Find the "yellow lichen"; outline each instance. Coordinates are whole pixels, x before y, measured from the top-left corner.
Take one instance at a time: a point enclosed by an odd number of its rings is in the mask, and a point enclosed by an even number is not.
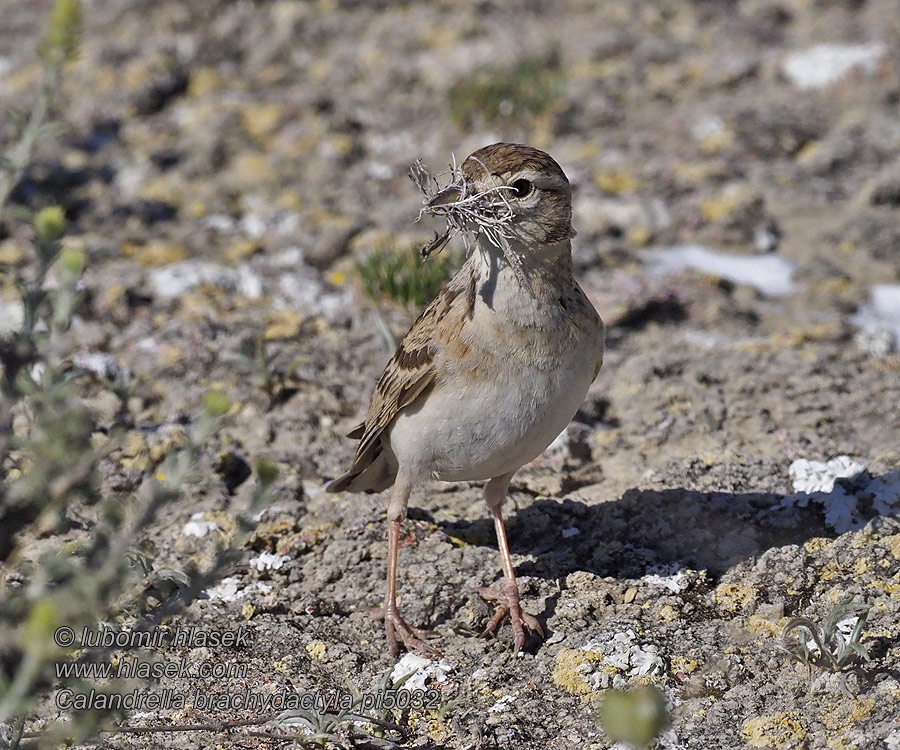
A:
[[[232,263],[237,263],[246,259],[261,251],[260,243],[250,240],[239,240],[225,248],[224,255],[227,260]]]
[[[0,245],[0,265],[7,265],[9,266],[18,265],[24,262],[26,258],[25,253],[17,242],[10,240],[5,240]]]
[[[748,619],[747,630],[753,634],[762,635],[770,637],[778,637],[781,633],[785,624],[787,623],[788,618],[783,617],[776,621],[769,620],[761,616],[754,614]]]
[[[754,588],[740,584],[722,583],[715,590],[715,598],[717,605],[731,612],[742,610],[756,601],[756,592]]]
[[[886,550],[888,550],[896,560],[900,560],[900,534],[885,537],[881,540]]]
[[[855,560],[853,565],[851,569],[855,575],[862,575],[869,571],[868,561],[864,557],[860,557]]]
[[[568,693],[575,695],[585,695],[591,692],[592,688],[583,677],[583,671],[586,665],[601,662],[603,654],[599,652],[576,649],[562,648],[556,656],[556,663],[552,675],[553,682]]]
[[[732,144],[735,139],[735,132],[729,128],[723,128],[704,137],[699,143],[699,149],[702,154],[707,155],[717,154]]]
[[[620,194],[633,192],[641,186],[641,182],[639,178],[628,172],[620,170],[598,170],[594,175],[595,184],[604,192],[612,194]]]
[[[159,241],[151,241],[143,245],[127,242],[122,244],[122,253],[126,256],[132,258],[137,261],[139,265],[146,267],[156,267],[184,260],[187,256],[187,251],[182,244]]]
[[[804,549],[811,554],[822,551],[830,547],[832,543],[828,538],[816,537],[807,541],[804,545]]]
[[[686,162],[680,162],[675,164],[674,169],[674,175],[676,179],[683,183],[690,185],[696,185],[707,179],[713,169],[709,164],[700,162],[696,163]]]
[[[670,670],[672,674],[679,674],[677,673],[689,674],[696,670],[698,666],[698,661],[681,656],[676,656],[671,658],[670,665]]]
[[[807,733],[800,720],[799,714],[792,712],[784,712],[757,717],[745,721],[742,728],[742,733],[748,746],[754,748],[775,748],[775,750],[791,750],[800,747]]]
[[[274,103],[263,104],[253,103],[244,107],[240,113],[242,127],[249,136],[259,142],[264,142],[276,130],[282,119],[282,110],[280,106]]]
[[[321,659],[325,657],[327,649],[324,642],[318,640],[308,643],[305,648],[311,659]]]
[[[872,714],[875,708],[875,700],[870,698],[865,700],[854,700],[842,701],[830,708],[825,709],[819,713],[819,720],[830,730],[837,731],[851,728]]]
[[[678,618],[678,612],[670,605],[666,604],[659,609],[656,613],[658,618],[664,622],[670,622]]]
[[[869,586],[879,589],[893,599],[900,599],[900,583],[892,583],[881,581],[869,581]]]
[[[244,152],[237,155],[232,162],[229,172],[229,177],[239,185],[245,187],[253,187],[261,183],[269,181],[275,178],[276,174],[275,170],[263,154],[251,152]]]
[[[653,237],[652,231],[648,228],[644,226],[638,226],[631,228],[628,232],[628,238],[632,245],[640,247],[646,246]]]
[[[267,327],[264,333],[265,340],[288,339],[295,338],[299,333],[304,318],[298,310],[287,309],[272,313],[269,317]]]
[[[798,164],[805,165],[811,164],[814,159],[821,151],[821,142],[813,140],[806,143],[797,153],[795,159]]]
[[[191,76],[188,86],[188,95],[192,97],[200,97],[214,92],[220,89],[224,86],[224,82],[222,78],[214,69],[207,67],[201,67],[194,71]]]

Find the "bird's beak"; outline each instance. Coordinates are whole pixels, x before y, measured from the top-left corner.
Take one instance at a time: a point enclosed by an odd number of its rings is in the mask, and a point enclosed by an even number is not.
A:
[[[443,206],[457,202],[461,198],[462,194],[460,188],[454,185],[451,185],[437,193],[427,204],[429,208],[433,208]]]

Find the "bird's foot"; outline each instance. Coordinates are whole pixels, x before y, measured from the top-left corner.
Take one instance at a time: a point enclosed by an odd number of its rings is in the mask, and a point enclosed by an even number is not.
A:
[[[401,640],[408,651],[413,652],[421,656],[428,658],[438,655],[438,650],[425,642],[424,639],[434,634],[434,631],[416,628],[407,624],[400,615],[396,606],[388,606],[384,607],[373,607],[367,608],[374,619],[384,621],[386,637],[389,649],[393,657],[399,656]]]
[[[544,632],[537,618],[522,609],[518,589],[515,583],[505,582],[497,588],[483,587],[476,589],[477,593],[488,603],[497,603],[495,613],[480,635],[485,638],[496,631],[505,616],[509,615],[513,631],[514,655],[524,648],[526,640],[525,629],[537,634],[542,640]]]

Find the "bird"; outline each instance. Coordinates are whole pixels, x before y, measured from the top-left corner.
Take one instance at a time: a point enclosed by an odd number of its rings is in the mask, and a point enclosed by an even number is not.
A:
[[[378,609],[391,655],[398,657],[401,645],[421,655],[438,653],[425,639],[432,634],[406,624],[397,607],[397,574],[400,533],[412,488],[427,481],[485,481],[484,498],[493,520],[505,581],[498,587],[477,590],[496,610],[480,635],[494,634],[507,615],[512,625],[514,655],[525,647],[527,630],[542,639],[541,623],[522,607],[502,511],[514,472],[540,455],[567,426],[583,402],[603,363],[605,329],[602,319],[574,278],[572,255],[572,191],[564,171],[548,153],[528,145],[500,142],[477,149],[453,172],[458,179],[429,197],[423,210],[468,222],[476,232],[468,258],[411,326],[374,387],[365,420],[347,434],[359,440],[351,467],[325,487],[332,492],[378,492],[391,488],[387,510],[387,583],[383,607]]]

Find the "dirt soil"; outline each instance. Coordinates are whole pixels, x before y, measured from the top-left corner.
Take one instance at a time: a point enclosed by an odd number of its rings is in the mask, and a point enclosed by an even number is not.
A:
[[[417,488],[403,532],[399,581],[401,608],[410,623],[434,629],[441,655],[422,684],[440,690],[440,710],[393,714],[407,729],[398,746],[422,748],[610,748],[595,711],[604,689],[650,683],[663,688],[673,718],[663,748],[900,748],[900,356],[882,334],[860,333],[852,316],[869,302],[872,285],[900,283],[900,20],[895,0],[796,0],[408,3],[93,0],[85,3],[84,51],[66,79],[59,138],[48,138],[13,201],[33,208],[60,200],[89,259],[83,304],[71,337],[72,354],[107,353],[135,376],[130,440],[104,464],[104,486],[126,504],[215,386],[234,402],[221,433],[205,450],[203,470],[151,539],[160,568],[205,561],[252,489],[247,468],[263,456],[279,465],[274,502],[226,583],[192,606],[181,624],[251,631],[252,646],[169,650],[166,658],[219,659],[248,665],[245,679],[162,681],[145,689],[182,691],[189,706],[132,715],[131,724],[252,718],[254,712],[198,710],[192,702],[200,692],[372,690],[395,665],[367,608],[381,603],[386,556],[385,498],[322,491],[350,461],[355,444],[342,436],[359,418],[389,354],[378,318],[399,338],[418,312],[363,296],[352,261],[389,242],[403,249],[428,240],[434,226],[414,223],[421,199],[405,172],[417,156],[436,169],[496,139],[525,142],[550,151],[574,183],[577,276],[609,327],[606,363],[564,439],[514,477],[507,524],[525,607],[542,621],[548,638],[514,659],[508,626],[493,640],[476,637],[490,611],[473,590],[501,579],[498,550],[479,485],[453,484]],[[477,70],[537,57],[558,68],[559,97],[537,114],[502,104],[496,121],[451,111],[447,92]],[[842,675],[800,665],[779,646],[782,627],[797,615],[819,622],[846,596],[872,605],[862,640],[872,661]],[[41,71],[33,50],[45,4],[4,2],[0,11],[0,110],[28,105]],[[655,274],[648,254],[688,242],[750,260],[781,258],[792,265],[790,292],[767,296],[762,270],[745,281],[687,269]],[[791,75],[790,56],[821,44],[878,45],[884,48],[819,88]],[[112,747],[274,747],[284,743],[249,736],[195,733],[107,738]],[[805,496],[800,459],[825,462],[843,454],[866,466],[866,472]],[[0,264],[22,264],[27,231],[10,220]],[[267,342],[271,397],[248,361],[261,335]],[[115,405],[99,388],[86,394],[102,426]]]

